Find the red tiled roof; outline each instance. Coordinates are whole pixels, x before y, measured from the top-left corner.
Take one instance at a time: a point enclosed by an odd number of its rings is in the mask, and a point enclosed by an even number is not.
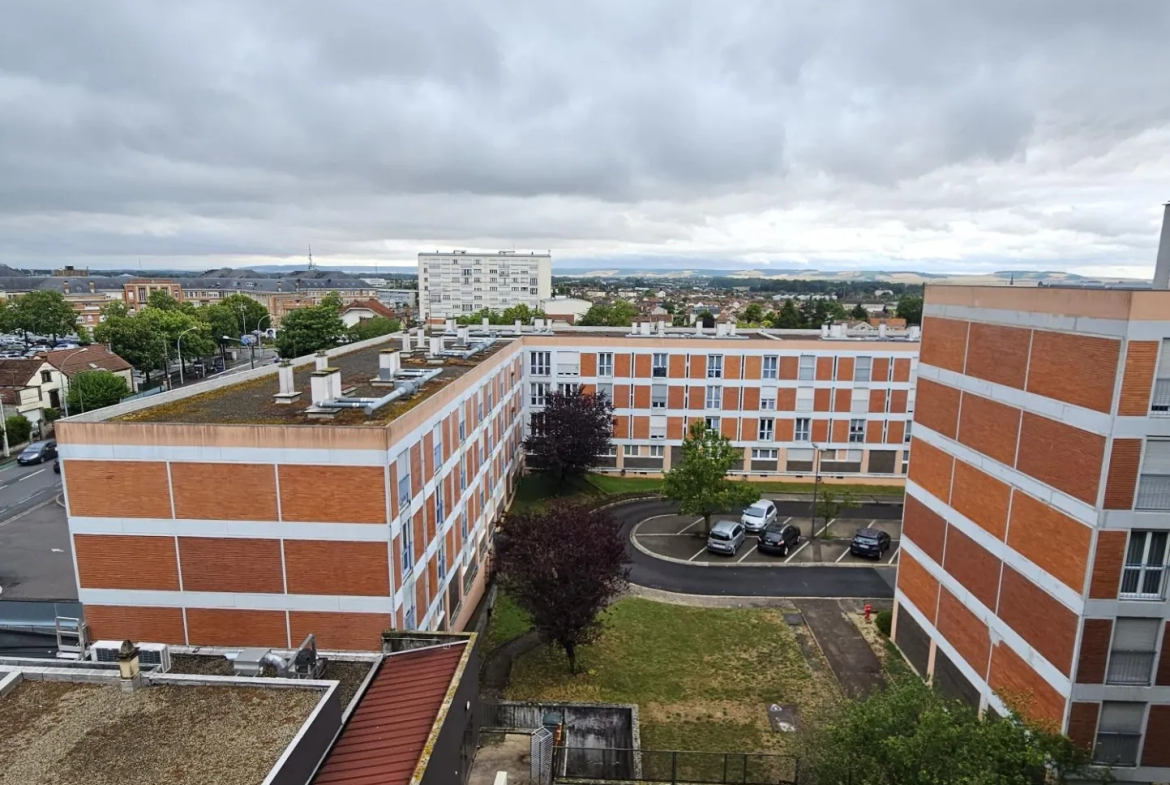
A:
[[[42,365],[42,360],[33,358],[25,359],[0,359],[0,385],[7,387],[23,387],[28,385]]]
[[[341,312],[344,313],[350,310],[363,309],[370,310],[376,316],[381,316],[385,318],[397,318],[394,311],[375,299],[370,299],[363,301],[355,301],[343,307]]]
[[[72,376],[81,372],[93,370],[123,371],[130,370],[132,366],[125,360],[100,344],[90,344],[83,353],[76,349],[65,349],[47,352],[44,356],[47,362],[68,376]]]
[[[316,776],[313,785],[407,785],[412,778],[465,649],[466,642],[441,648],[423,649],[391,655],[385,659]]]

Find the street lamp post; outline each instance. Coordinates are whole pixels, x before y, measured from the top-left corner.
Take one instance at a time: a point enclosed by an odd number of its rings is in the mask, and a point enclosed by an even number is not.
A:
[[[255,367],[255,359],[254,344],[246,344],[240,339],[233,338],[225,335],[226,336],[222,336],[223,340],[228,341],[234,341],[241,344],[241,346],[248,345],[250,349],[250,365],[253,370]]]
[[[812,442],[814,451],[814,490],[812,502],[812,526],[810,534],[810,539],[815,539],[816,533],[817,509],[817,504],[819,492],[820,476],[820,447]]]
[[[180,375],[180,386],[184,386],[184,370],[183,361],[181,353],[181,340],[183,336],[192,331],[198,329],[198,326],[193,326],[180,333],[176,341],[177,353]]]
[[[61,363],[62,391],[62,400],[65,416],[69,417],[68,402],[68,377],[65,371],[66,365],[69,359],[78,354],[88,352],[88,348],[81,348],[65,356]],[[82,413],[84,413],[84,405],[81,387],[78,388],[79,396],[82,406]]]

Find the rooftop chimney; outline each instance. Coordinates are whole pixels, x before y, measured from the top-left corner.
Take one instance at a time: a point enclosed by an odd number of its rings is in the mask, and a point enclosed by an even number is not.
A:
[[[658,320],[656,324],[657,332],[660,336],[665,334],[665,320]]]
[[[727,324],[723,322],[718,322],[716,325],[716,336],[719,337],[725,336],[727,331]]]
[[[450,318],[445,320],[445,330],[448,332],[454,332],[456,328],[456,320]]]
[[[641,335],[646,336],[651,336],[652,324],[648,321],[642,322],[640,327],[641,331]]]
[[[392,381],[395,375],[400,368],[400,361],[399,352],[392,350],[384,350],[379,353],[379,380],[384,381]]]
[[[430,339],[429,355],[433,357],[438,357],[443,348],[442,339],[440,336],[432,336]]]
[[[825,339],[829,338],[829,334],[830,330],[829,325],[823,324],[820,329],[821,329],[821,338]]]
[[[139,657],[140,649],[131,640],[124,640],[119,649],[117,657],[121,687],[124,692],[131,692],[142,685]]]
[[[885,339],[887,336],[887,327],[884,323],[878,325],[878,334],[880,339]]]
[[[909,326],[909,340],[920,340],[921,336],[921,327],[917,325]]]
[[[327,401],[340,396],[340,371],[332,368],[324,368],[313,372],[310,378],[312,403],[313,407],[319,407]],[[336,395],[335,391],[334,377],[336,377]]]
[[[294,370],[290,361],[286,359],[281,361],[278,368],[279,391],[274,397],[276,404],[290,404],[298,400],[302,392],[294,389]]]
[[[1163,290],[1170,289],[1170,201],[1164,205],[1164,212],[1158,252],[1153,281],[1153,288]]]
[[[481,326],[483,330],[488,330],[490,326],[490,321],[488,317],[483,317],[481,321]]]
[[[694,323],[695,333],[696,336],[703,336],[703,324],[701,318]]]
[[[522,333],[522,323],[520,319],[516,319],[514,322],[514,329],[516,333]]]
[[[469,336],[470,328],[466,326],[462,326],[457,329],[457,342],[460,347],[466,347],[469,342]]]
[[[320,371],[325,370],[328,366],[328,357],[324,351],[317,351],[315,357],[315,370]]]
[[[733,336],[737,336],[737,324],[733,322],[728,324],[728,335]]]
[[[411,337],[409,332],[403,332],[401,339],[402,347],[402,351],[409,353],[412,349]]]

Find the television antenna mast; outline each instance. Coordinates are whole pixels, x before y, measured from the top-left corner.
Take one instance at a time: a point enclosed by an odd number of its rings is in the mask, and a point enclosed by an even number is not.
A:
[[[315,270],[315,264],[312,257],[311,244],[309,244],[308,249],[308,270]]]

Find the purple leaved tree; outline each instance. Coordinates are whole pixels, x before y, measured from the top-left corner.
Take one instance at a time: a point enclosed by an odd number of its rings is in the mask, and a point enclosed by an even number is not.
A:
[[[545,398],[544,411],[532,415],[531,434],[525,441],[525,447],[530,455],[529,465],[558,478],[562,483],[567,479],[584,475],[610,447],[613,424],[613,407],[605,393],[592,394],[572,388],[565,392],[549,392]]]

